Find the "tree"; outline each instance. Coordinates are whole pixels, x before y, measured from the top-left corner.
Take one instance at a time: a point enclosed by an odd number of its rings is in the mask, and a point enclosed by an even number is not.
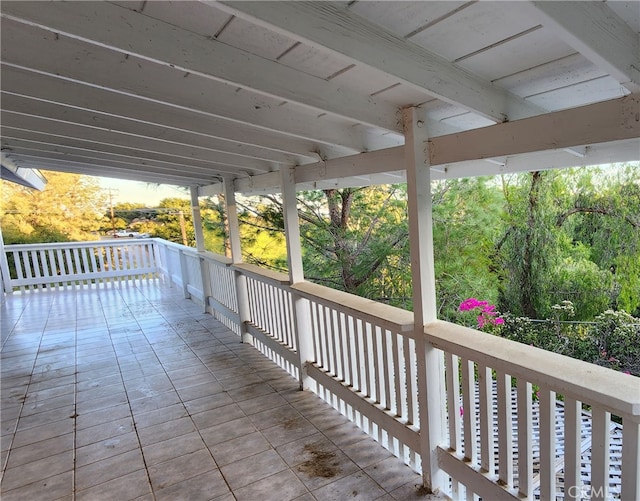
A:
[[[491,258],[494,242],[500,233],[501,217],[503,209],[503,199],[496,183],[491,178],[468,178],[439,181],[433,184],[433,221],[436,286],[439,318],[455,321],[459,304],[466,299],[472,297],[480,297],[494,304],[498,298],[500,268],[496,268]]]
[[[615,169],[618,175],[608,175],[600,169],[588,168],[527,173],[502,178],[506,204],[504,233],[497,243],[494,257],[497,269],[503,269],[500,309],[533,318],[548,318],[552,305],[568,299],[575,304],[576,320],[590,320],[609,307],[623,309],[631,313],[640,305],[640,233],[640,188],[637,181],[637,168]]]
[[[640,315],[640,172],[637,166],[627,165],[618,167],[611,172],[600,169],[587,169],[577,178],[575,198],[571,206],[558,215],[557,225],[570,234],[575,245],[582,245],[588,249],[588,259],[604,272],[603,284],[609,284],[609,302],[611,307]],[[604,310],[600,309],[596,314]]]
[[[2,208],[1,217],[3,236],[6,244],[86,240],[97,238],[93,232],[100,228],[107,197],[100,187],[96,179],[86,176],[49,171],[42,171],[48,182],[43,191],[36,190],[2,180]]]

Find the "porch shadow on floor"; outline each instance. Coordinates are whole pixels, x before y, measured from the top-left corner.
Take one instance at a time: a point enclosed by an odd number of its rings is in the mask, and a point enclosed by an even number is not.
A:
[[[420,490],[421,477],[312,393],[298,391],[298,382],[249,345],[241,344],[237,336],[194,303],[181,297],[178,290],[153,282],[104,286],[99,289],[65,290],[8,295],[2,306],[2,500],[210,500],[259,500],[428,499]]]

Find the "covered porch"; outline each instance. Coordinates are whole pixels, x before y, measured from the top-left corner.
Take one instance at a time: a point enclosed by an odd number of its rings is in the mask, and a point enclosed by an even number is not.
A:
[[[433,180],[639,160],[640,118],[640,13],[633,2],[144,2],[6,2],[2,2],[2,171],[27,185],[42,186],[33,169],[48,169],[189,187],[196,233],[196,249],[154,239],[126,242],[89,242],[0,248],[0,261],[9,319],[14,304],[28,319],[42,300],[54,330],[75,318],[64,363],[80,364],[59,397],[81,404],[82,361],[104,363],[122,379],[115,394],[126,395],[129,425],[143,450],[131,449],[148,496],[155,496],[153,466],[145,465],[143,425],[137,431],[135,395],[157,390],[147,387],[139,347],[124,331],[109,331],[108,300],[114,293],[120,312],[135,314],[136,336],[160,372],[158,389],[171,392],[190,434],[199,429],[184,395],[200,384],[210,400],[234,393],[293,407],[320,397],[344,417],[325,411],[349,430],[360,429],[421,476],[422,492],[443,493],[456,499],[640,498],[640,390],[636,378],[438,320],[433,251],[431,184]],[[318,285],[304,279],[296,192],[403,182],[407,184],[407,213],[411,254],[412,313]],[[276,273],[243,263],[236,196],[276,192],[282,196],[287,249],[287,274]],[[360,494],[343,479],[321,486],[304,480],[252,417],[238,400],[239,416],[267,449],[262,452],[282,468],[283,488],[321,500]],[[337,455],[354,463],[353,478],[380,489],[371,496],[396,496],[396,488],[413,489],[415,478],[377,448],[386,473],[376,478],[374,464],[360,464],[308,415],[300,413],[306,430],[324,435]],[[213,255],[205,250],[198,199],[223,194],[231,257]],[[230,496],[263,481],[251,467],[234,487],[227,457],[214,467],[221,446],[211,447],[200,432],[210,488],[225,485]],[[145,332],[145,316],[165,290],[150,284],[128,287],[127,281],[161,280],[183,296],[178,309]],[[95,354],[81,342],[85,309],[98,308],[94,319],[110,333],[105,350]],[[41,323],[31,326],[41,340],[38,351],[12,355],[16,372],[49,364]],[[184,354],[203,369],[207,382],[181,387],[170,374]],[[77,465],[55,476],[73,487],[71,498],[88,490]],[[22,489],[12,465],[13,447],[7,459],[3,491]],[[204,362],[219,349],[239,364],[221,369]],[[20,411],[30,423],[28,389],[16,381]],[[76,409],[58,422],[64,433],[84,416]],[[146,299],[125,306],[126,291],[146,291]],[[25,333],[8,331],[7,355]],[[17,438],[23,417],[11,418],[9,435]],[[622,445],[612,439],[613,423],[623,425]],[[168,348],[157,336],[165,331],[180,349]],[[272,427],[295,434],[286,418]],[[328,486],[344,482],[348,489],[334,495]],[[260,353],[281,368],[266,369]],[[239,451],[253,444],[236,437]],[[127,381],[123,366],[140,376]],[[269,393],[251,396],[251,388],[262,388]],[[205,351],[198,357],[193,345],[201,342]],[[387,485],[387,474],[404,483]],[[253,378],[256,385],[232,386]],[[179,327],[184,320],[196,337]]]

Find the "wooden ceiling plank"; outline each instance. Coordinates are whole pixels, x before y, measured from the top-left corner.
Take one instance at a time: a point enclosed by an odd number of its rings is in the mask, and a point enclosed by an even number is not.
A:
[[[53,32],[171,67],[244,88],[323,111],[357,122],[401,133],[401,128],[396,118],[396,107],[363,95],[352,92],[335,84],[232,46],[147,16],[143,14],[105,2],[86,2],[81,10],[75,3],[55,2],[38,4],[37,8],[21,2],[7,2],[1,8],[5,17],[36,25]]]
[[[640,92],[640,36],[604,2],[582,1],[563,2],[533,1],[534,13],[538,15],[546,25],[554,29],[557,35],[595,64],[614,77],[631,92]]]
[[[359,152],[367,149],[366,139],[350,123],[334,120],[329,127],[310,110],[299,106],[281,106],[274,99],[193,75],[185,76],[185,72],[90,45],[42,30],[3,19],[2,26],[2,58],[5,65],[32,71],[34,79],[39,75],[57,78],[121,94],[152,103],[184,109],[196,113],[202,113],[250,126],[275,131],[279,133],[328,145],[335,145]]]
[[[286,154],[263,148],[242,144],[205,135],[168,128],[158,124],[147,124],[109,115],[84,110],[65,107],[54,103],[38,101],[13,94],[2,93],[2,110],[3,114],[31,117],[95,129],[114,132],[154,140],[166,141],[172,144],[190,145],[199,148],[271,162],[292,165],[296,165],[305,162],[305,158],[297,155]]]
[[[173,129],[234,142],[243,145],[253,146],[312,159],[316,158],[310,152],[318,148],[318,143],[285,135],[200,112],[173,107],[169,104],[162,105],[158,103],[76,82],[60,79],[54,76],[36,75],[29,71],[2,65],[2,86],[3,96],[8,92],[40,102],[49,102],[74,109]]]
[[[98,147],[95,143],[69,138],[55,138],[54,142],[50,136],[44,134],[14,130],[10,133],[5,130],[2,134],[2,147],[12,149],[16,144],[31,145],[36,145],[44,151],[55,151],[60,148],[68,148],[83,152],[89,152],[94,155],[101,154],[113,155],[125,159],[133,158],[142,159],[151,164],[158,163],[186,166],[182,168],[196,169],[206,172],[234,175],[247,175],[255,172],[248,168],[242,169],[214,162],[204,162],[200,160],[190,159],[167,155],[157,154],[153,152],[144,152],[133,149],[113,146],[109,147]]]
[[[112,146],[130,148],[145,152],[152,152],[208,162],[216,162],[240,168],[249,168],[253,170],[266,172],[274,169],[275,163],[254,159],[244,156],[229,154],[189,145],[163,141],[156,139],[97,128],[92,128],[76,124],[57,121],[44,117],[39,117],[16,114],[5,111],[2,115],[2,126],[18,130],[30,131],[49,135],[53,137],[62,137],[97,143],[108,147]]]
[[[421,89],[445,101],[457,104],[498,122],[534,115],[543,111],[529,103],[454,65],[443,58],[434,54],[391,33],[357,15],[330,2],[247,2],[216,2],[216,6],[263,26],[267,26],[298,39],[312,46],[324,48],[351,59],[357,64],[363,64],[395,76],[401,82]]]

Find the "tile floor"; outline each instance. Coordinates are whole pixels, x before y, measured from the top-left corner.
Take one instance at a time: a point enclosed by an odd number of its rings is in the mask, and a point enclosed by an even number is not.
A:
[[[174,289],[153,282],[141,284],[130,283],[94,290],[72,290],[8,295],[2,305],[1,425],[2,501],[27,500],[263,500],[426,499],[419,488],[421,478],[311,392],[299,392],[296,381],[250,346],[241,344],[238,337]]]

